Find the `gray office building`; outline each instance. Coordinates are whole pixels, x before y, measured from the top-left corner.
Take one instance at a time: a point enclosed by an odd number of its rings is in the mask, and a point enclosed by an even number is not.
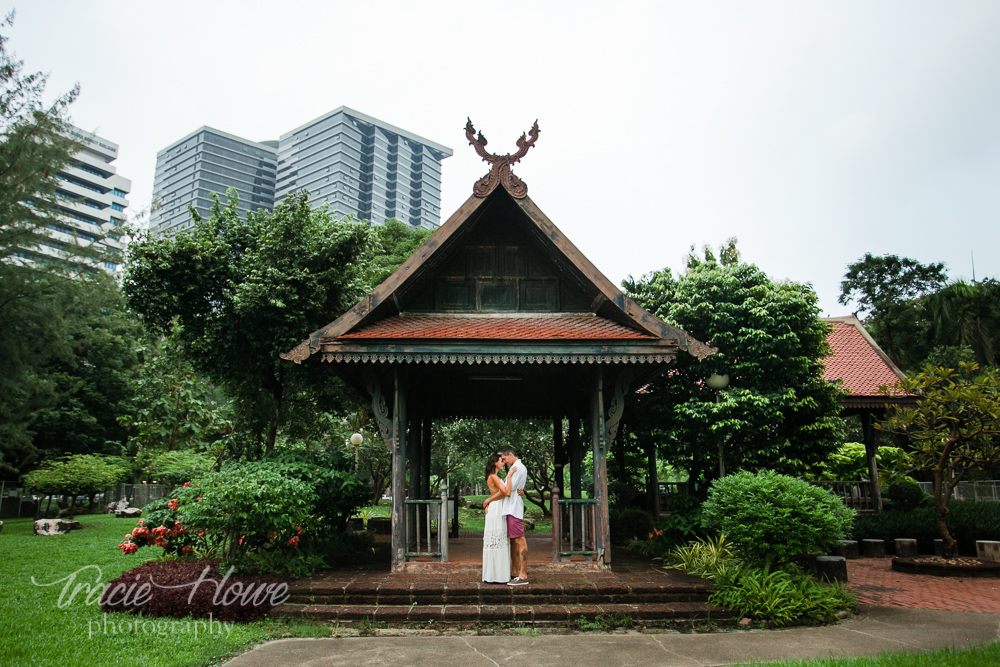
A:
[[[186,206],[190,203],[204,216],[211,208],[210,192],[217,192],[223,201],[226,187],[234,187],[240,195],[241,211],[260,208],[269,209],[293,192],[308,189],[313,207],[326,206],[334,217],[352,215],[378,225],[393,218],[415,227],[432,229],[440,224],[441,184],[441,160],[452,155],[453,150],[343,106],[283,135],[276,141],[252,142],[205,126],[158,153],[153,202],[158,206],[150,222],[155,233],[172,233],[191,222]]]
[[[277,151],[277,141],[254,142],[208,127],[203,127],[158,152],[154,182],[154,198],[150,223],[151,229],[158,234],[170,234],[190,225],[189,204],[203,217],[209,216],[213,205],[212,194],[216,194],[225,205],[227,189],[231,187],[238,192],[240,203],[239,210],[244,216],[247,211],[260,209],[272,210],[274,204]]]

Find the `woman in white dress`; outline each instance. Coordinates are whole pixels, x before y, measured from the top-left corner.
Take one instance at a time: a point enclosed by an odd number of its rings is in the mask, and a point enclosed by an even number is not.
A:
[[[497,474],[504,466],[497,453],[488,459],[485,472],[487,484],[491,495],[486,511],[483,540],[482,579],[484,583],[507,583],[510,579],[510,551],[505,518],[500,511],[500,505],[492,502],[509,496],[508,486]],[[511,476],[508,472],[507,479]],[[492,509],[488,506],[492,503]]]

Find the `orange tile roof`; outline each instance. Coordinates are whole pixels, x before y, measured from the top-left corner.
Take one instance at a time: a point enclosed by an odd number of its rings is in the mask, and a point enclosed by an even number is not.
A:
[[[832,321],[833,328],[826,338],[832,349],[832,355],[824,359],[825,369],[822,377],[827,380],[843,380],[843,387],[849,391],[851,396],[879,396],[879,386],[894,386],[900,378],[896,371],[883,357],[880,348],[860,331],[861,324],[855,318],[845,318],[849,321]]]
[[[432,315],[396,315],[340,336],[339,339],[485,339],[502,340],[584,340],[633,339],[648,340],[656,338],[602,317],[585,315],[517,317],[448,316]]]

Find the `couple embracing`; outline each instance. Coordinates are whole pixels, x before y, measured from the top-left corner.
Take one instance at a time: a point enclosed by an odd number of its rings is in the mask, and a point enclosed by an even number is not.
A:
[[[486,467],[486,480],[491,496],[482,502],[486,514],[483,541],[483,556],[482,581],[489,583],[506,583],[511,586],[528,585],[527,570],[527,546],[523,525],[524,509],[523,496],[527,473],[523,462],[518,459],[511,447],[505,447],[489,458]],[[508,469],[505,481],[498,474],[506,464]]]

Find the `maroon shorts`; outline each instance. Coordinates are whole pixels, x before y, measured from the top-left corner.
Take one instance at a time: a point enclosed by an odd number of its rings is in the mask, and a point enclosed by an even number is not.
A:
[[[507,533],[510,540],[525,537],[523,520],[515,517],[512,515],[506,515]]]

